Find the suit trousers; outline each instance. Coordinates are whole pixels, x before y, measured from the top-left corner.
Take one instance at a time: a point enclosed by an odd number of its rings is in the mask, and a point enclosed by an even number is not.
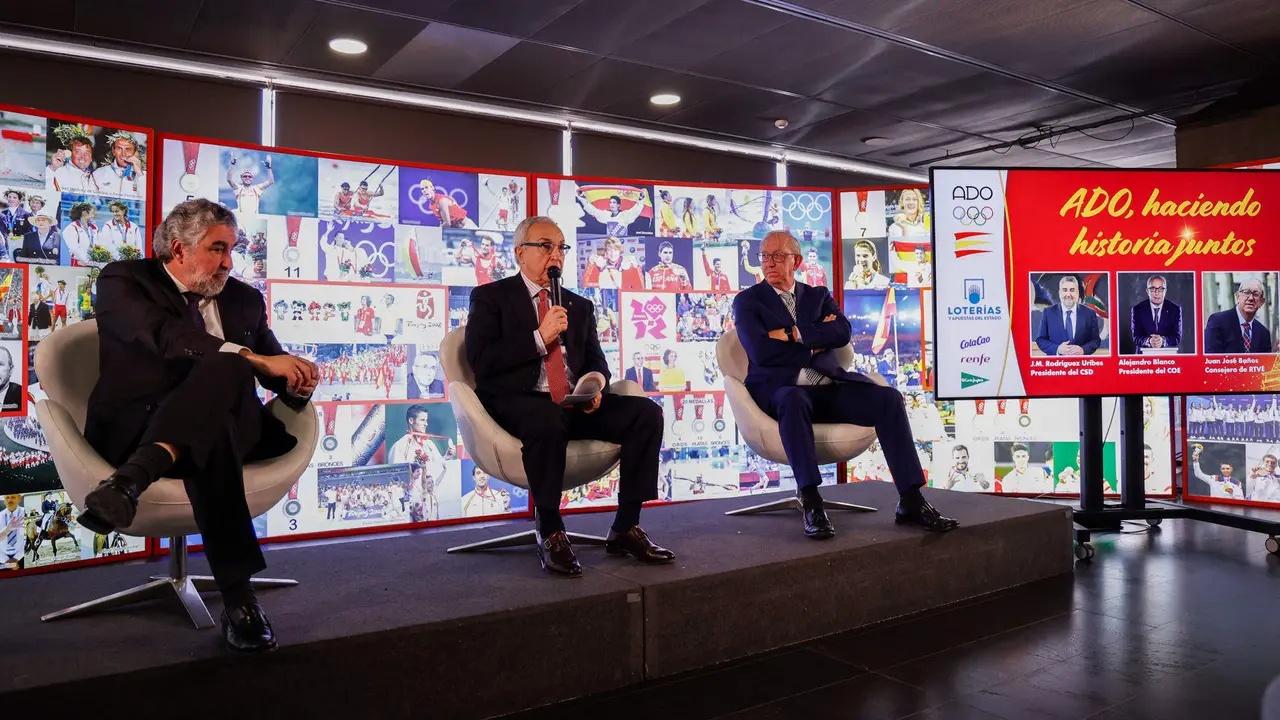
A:
[[[522,458],[534,507],[543,513],[558,512],[564,485],[567,443],[571,440],[590,439],[606,441],[621,445],[619,504],[640,503],[657,498],[657,481],[659,458],[664,428],[661,406],[646,397],[604,394],[600,407],[594,413],[588,414],[577,408],[563,408],[553,403],[548,393],[531,392],[517,395],[493,396],[478,394],[485,408],[498,424],[523,443]]]
[[[845,423],[874,428],[895,484],[900,494],[924,485],[925,481],[901,394],[893,388],[865,382],[841,382],[835,384],[812,386],[785,386],[776,390],[770,398],[766,412],[778,421],[782,443],[795,476],[798,488],[820,485],[821,479],[816,455],[813,423]]]
[[[166,476],[182,478],[214,577],[221,589],[245,580],[266,567],[246,501],[242,469],[244,463],[278,456],[290,451],[297,442],[276,418],[266,411],[256,394],[254,374],[247,360],[237,354],[217,352],[196,364],[184,381],[160,402],[148,422],[138,445],[161,442],[179,448],[179,460]]]

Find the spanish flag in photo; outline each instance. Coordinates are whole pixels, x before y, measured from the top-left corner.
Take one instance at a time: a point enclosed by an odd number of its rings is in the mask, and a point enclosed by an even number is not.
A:
[[[653,218],[654,214],[651,196],[640,187],[625,185],[606,185],[589,184],[578,186],[590,204],[603,210],[608,210],[610,199],[615,196],[621,198],[620,209],[626,211],[640,201],[644,204],[644,209],[640,212],[640,217]]]
[[[891,320],[896,314],[896,300],[895,289],[891,287],[887,292],[875,335],[873,341],[872,354],[878,355],[883,349],[887,343],[891,327]]]
[[[14,273],[11,269],[5,276],[2,282],[0,282],[0,298],[7,294],[11,286]]]
[[[897,240],[892,243],[894,252],[898,261],[898,267],[914,268],[916,263],[915,258],[915,253],[918,248],[924,248],[924,257],[926,262],[931,261],[931,242],[928,238],[920,240]],[[896,271],[893,278],[893,282],[903,284],[908,283],[908,271]]]

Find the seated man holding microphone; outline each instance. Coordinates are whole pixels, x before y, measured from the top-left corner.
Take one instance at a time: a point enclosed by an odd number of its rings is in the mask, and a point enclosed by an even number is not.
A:
[[[564,290],[561,305],[552,301],[560,292],[559,279],[568,245],[554,220],[536,215],[521,222],[513,232],[518,275],[476,287],[472,292],[465,338],[466,357],[476,376],[476,394],[493,420],[523,443],[523,461],[535,512],[537,552],[544,569],[560,576],[578,577],[582,574],[559,512],[568,440],[597,439],[621,445],[619,507],[605,547],[610,554],[631,556],[646,563],[671,563],[675,554],[652,543],[638,524],[642,502],[656,499],[660,449],[664,428],[661,406],[646,398],[608,394],[609,369],[597,336],[593,303],[585,298]],[[605,388],[588,403],[566,407],[561,404],[579,378],[596,371],[606,378]]]
[[[878,385],[863,375],[842,369],[831,351],[849,344],[852,330],[826,287],[813,287],[795,281],[794,272],[801,258],[799,242],[788,232],[774,231],[765,236],[758,259],[765,280],[739,293],[733,302],[737,333],[749,359],[748,372],[744,383],[759,406],[779,423],[782,443],[796,479],[806,537],[828,539],[835,535],[818,490],[821,480],[814,443],[813,423],[844,423],[874,427],[900,497],[895,516],[897,524],[915,524],[932,531],[947,531],[959,526],[955,520],[943,516],[924,499],[919,489],[926,484],[901,396],[894,388]]]

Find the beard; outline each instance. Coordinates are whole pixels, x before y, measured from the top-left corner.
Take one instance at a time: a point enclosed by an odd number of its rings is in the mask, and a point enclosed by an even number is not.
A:
[[[222,292],[229,279],[229,271],[224,271],[220,269],[210,273],[202,273],[192,280],[190,284],[190,289],[194,292],[206,297],[212,297],[216,296]]]

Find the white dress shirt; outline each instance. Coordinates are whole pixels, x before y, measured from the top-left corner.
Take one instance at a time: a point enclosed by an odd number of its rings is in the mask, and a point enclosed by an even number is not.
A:
[[[216,299],[211,297],[203,297],[200,301],[198,307],[205,322],[205,329],[207,333],[219,339],[225,340],[224,332]],[[185,293],[190,291],[165,265],[164,269],[176,286],[180,293]],[[218,351],[237,353],[246,347],[225,341]],[[187,301],[184,295],[183,302]]]
[[[539,295],[543,288],[532,281],[521,271],[520,276],[524,282],[529,293],[534,313],[535,321],[538,321],[539,303]],[[549,392],[549,384],[546,376],[545,363],[539,368],[539,378],[535,387],[536,392]],[[576,379],[567,363],[567,353],[562,347],[562,358],[565,368],[565,375],[571,392],[574,386]],[[536,328],[534,334],[536,345],[541,356],[545,357],[548,352],[539,332]]]

